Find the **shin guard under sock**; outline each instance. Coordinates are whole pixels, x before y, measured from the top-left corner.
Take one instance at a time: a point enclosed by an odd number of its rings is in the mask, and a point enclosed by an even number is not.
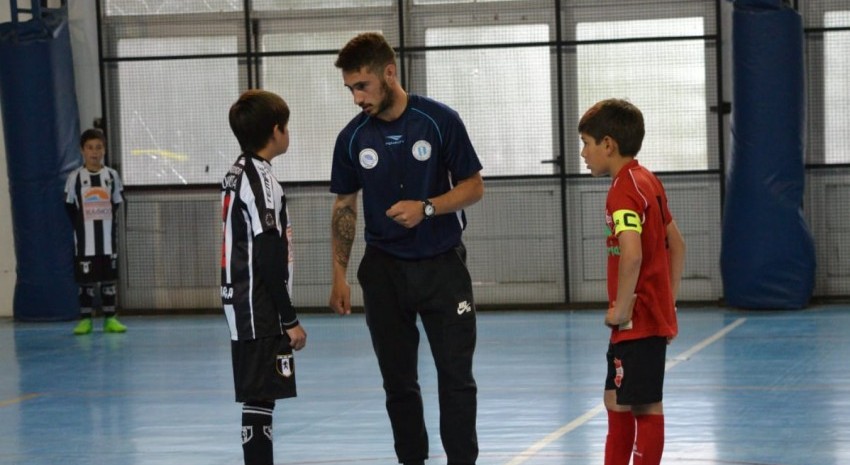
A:
[[[245,465],[273,465],[272,421],[273,417],[274,402],[258,402],[247,402],[243,404],[242,421],[242,442],[244,461]]]
[[[633,451],[635,439],[635,418],[631,411],[620,412],[608,410],[608,433],[606,439],[604,465],[628,465]]]
[[[661,461],[664,445],[664,415],[657,415],[650,414],[646,415],[641,415],[636,417],[637,429],[637,433],[633,465],[659,465]]]

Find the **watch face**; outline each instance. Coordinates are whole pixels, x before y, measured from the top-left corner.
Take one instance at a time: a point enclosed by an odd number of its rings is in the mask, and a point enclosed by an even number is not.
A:
[[[430,204],[426,204],[424,209],[425,215],[426,217],[430,217],[434,215],[435,211],[434,206]]]

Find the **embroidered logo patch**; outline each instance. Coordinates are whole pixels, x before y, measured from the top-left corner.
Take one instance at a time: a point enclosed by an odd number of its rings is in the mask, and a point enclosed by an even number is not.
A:
[[[421,161],[425,161],[429,159],[431,155],[431,144],[424,140],[419,140],[412,146],[412,153],[415,159]]]
[[[251,441],[251,440],[253,436],[253,427],[251,426],[243,426],[242,429],[242,443],[243,445]]]
[[[359,154],[359,160],[362,167],[366,169],[372,169],[377,165],[379,160],[377,152],[373,149],[363,149]]]
[[[294,360],[292,354],[288,354],[284,355],[277,355],[276,365],[278,373],[282,376],[288,378],[292,376],[294,371]]]
[[[403,135],[388,135],[390,136],[385,136],[385,144],[386,146],[402,144],[404,141]]]
[[[621,360],[617,358],[614,358],[615,375],[614,382],[617,388],[620,388],[624,374],[624,371]]]

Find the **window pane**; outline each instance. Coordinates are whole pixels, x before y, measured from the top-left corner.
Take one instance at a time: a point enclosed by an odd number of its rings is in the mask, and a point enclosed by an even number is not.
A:
[[[290,10],[313,9],[347,8],[351,8],[355,7],[360,8],[371,7],[392,6],[397,2],[394,0],[253,0],[253,8],[256,10],[273,10],[277,11]]]
[[[706,93],[705,44],[703,40],[676,41],[648,43],[644,42],[582,45],[577,47],[579,117],[597,101],[608,98],[625,98],[640,108],[644,115],[646,134],[638,159],[646,166],[655,171],[703,170],[708,168],[707,111]],[[577,37],[580,41],[668,36],[691,36],[703,34],[703,18],[685,18],[581,23],[577,24]],[[589,172],[580,159],[575,161],[583,173]]]
[[[344,86],[341,73],[334,65],[336,54],[266,58],[263,63],[263,87],[282,96],[290,108],[290,148],[283,163],[277,162],[273,168],[280,181],[307,181],[330,180],[333,149],[338,133],[360,110],[353,102],[351,94]],[[303,50],[314,48],[329,50],[338,49],[361,31],[334,31],[328,32],[281,34],[268,34],[263,37],[263,49],[284,50]]]
[[[458,111],[465,124],[484,167],[483,174],[488,176],[505,175],[552,174],[552,164],[541,164],[541,160],[553,159],[552,91],[549,46],[540,47],[437,51],[426,52],[427,95],[448,105]],[[426,32],[426,45],[430,47],[462,43],[472,45],[498,42],[513,43],[545,42],[549,40],[549,26],[544,24],[523,25],[443,28],[429,28]]]
[[[482,3],[493,2],[508,1],[512,1],[516,2],[516,0],[414,0],[413,3],[415,5],[433,5],[446,4],[469,3]]]
[[[106,15],[111,16],[136,15],[162,15],[196,13],[214,13],[238,11],[242,11],[243,0],[147,0],[143,1],[137,0],[104,0]]]
[[[239,147],[230,130],[227,116],[229,108],[238,97],[237,58],[217,59],[147,61],[122,62],[118,66],[118,100],[120,104],[120,154],[124,180],[127,185],[217,183],[238,154]],[[198,53],[235,53],[237,45],[235,36],[215,37],[129,39],[118,41],[118,56],[136,56],[144,54],[165,54],[174,50]]]
[[[846,141],[850,134],[850,76],[850,31],[834,31],[824,33],[825,107],[825,163],[850,163],[850,149],[847,148]],[[850,26],[850,11],[833,11],[825,14],[825,27],[845,27]]]

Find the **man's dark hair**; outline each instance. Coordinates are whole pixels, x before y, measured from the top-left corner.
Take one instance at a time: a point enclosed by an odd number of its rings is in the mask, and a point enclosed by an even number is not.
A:
[[[371,32],[366,33],[362,33],[351,39],[342,49],[339,53],[336,61],[335,66],[345,72],[355,72],[366,66],[374,73],[380,75],[386,65],[396,63],[395,52],[386,40],[382,34]]]

